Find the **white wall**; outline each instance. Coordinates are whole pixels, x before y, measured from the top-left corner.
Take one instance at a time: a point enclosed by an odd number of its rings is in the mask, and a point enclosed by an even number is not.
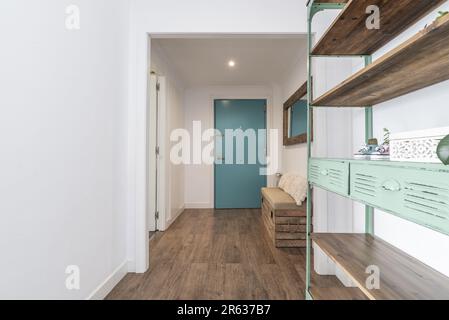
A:
[[[349,158],[352,154],[352,110],[336,110],[324,108],[314,108],[314,140],[312,144],[312,157],[342,157]],[[347,199],[314,187],[314,216],[313,220],[314,230],[318,232],[348,232],[352,230],[353,223],[352,202]],[[351,74],[354,61],[350,58],[345,59],[327,58],[313,58],[313,95],[316,97],[330,89]],[[307,79],[307,51],[305,50],[303,56],[299,57],[297,63],[276,87],[280,88],[276,110],[282,110],[282,105]],[[282,147],[282,173],[295,172],[307,177],[307,144]],[[313,30],[315,34],[315,39],[319,39],[329,26],[338,13],[338,10],[321,12],[314,17]],[[321,274],[338,274],[335,265],[315,246],[315,270]],[[282,129],[282,115],[279,115],[278,126]],[[346,282],[346,278],[340,278]]]
[[[140,28],[151,33],[234,33],[287,33],[306,32],[306,0],[284,0],[280,3],[274,0],[248,0],[244,1],[230,0],[225,2],[218,0],[194,0],[190,1],[168,0],[163,1],[151,0],[133,0]]]
[[[153,40],[151,47],[151,70],[156,72],[163,80],[162,84],[164,87],[162,91],[165,95],[160,107],[166,109],[159,111],[164,118],[162,120],[164,124],[160,123],[164,129],[160,136],[161,142],[161,159],[164,163],[165,169],[165,186],[162,194],[164,195],[164,214],[160,215],[166,220],[160,226],[162,231],[167,229],[170,225],[179,215],[183,211],[185,206],[184,193],[184,176],[185,166],[181,164],[177,165],[170,161],[170,150],[174,143],[170,141],[170,134],[174,129],[184,128],[184,120],[185,112],[184,103],[184,82],[179,76],[176,71],[171,68],[170,64],[165,58],[164,53],[161,48],[157,43],[157,40]]]
[[[304,48],[304,52],[298,59],[296,64],[292,66],[290,71],[280,85],[281,90],[281,100],[278,104],[277,110],[279,114],[279,120],[278,125],[282,134],[283,118],[283,103],[289,99],[289,97],[297,91],[303,83],[307,81],[307,48]],[[281,139],[282,153],[282,173],[295,172],[307,177],[307,144],[303,144],[291,146],[282,146],[283,142]]]
[[[12,0],[0,2],[2,48],[0,52],[0,243],[1,260],[0,279],[0,298],[76,299],[87,297],[112,274],[112,286],[126,270],[126,137],[128,18],[128,3],[121,0],[45,0],[37,1]],[[69,31],[65,29],[66,7],[72,3],[79,5],[81,12],[81,30]],[[68,291],[65,286],[67,265],[79,265],[81,273],[81,290]],[[106,292],[99,290],[94,297],[100,297]]]
[[[374,134],[380,141],[383,136],[382,131],[386,126],[392,133],[431,128],[449,126],[449,110],[446,105],[449,98],[449,80],[436,85],[390,101],[374,107]],[[375,234],[441,272],[449,276],[449,261],[445,253],[449,251],[449,237],[442,234],[401,219],[376,209],[375,220]],[[421,30],[426,24],[430,24],[435,18],[439,10],[445,11],[449,9],[448,2],[419,22],[381,50],[374,56],[375,60]],[[353,146],[354,150],[363,143],[364,131],[364,125],[363,110],[354,110],[354,117]],[[354,203],[354,219],[355,223],[354,231],[363,232],[364,218],[364,211],[363,206]],[[358,65],[354,71],[362,67]]]
[[[185,93],[185,128],[189,131],[191,136],[193,136],[193,121],[201,121],[202,131],[214,128],[214,107],[213,103],[214,99],[267,99],[267,128],[271,128],[273,121],[273,90],[272,86],[204,86],[198,87],[188,88]],[[214,166],[206,164],[192,164],[185,166],[185,197],[186,207],[191,208],[214,208]],[[274,185],[275,176],[268,176],[268,185]],[[202,145],[207,145],[207,142]]]

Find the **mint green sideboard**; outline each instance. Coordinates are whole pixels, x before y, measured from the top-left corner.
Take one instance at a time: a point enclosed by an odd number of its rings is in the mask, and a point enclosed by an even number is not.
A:
[[[311,158],[309,165],[309,180],[312,184],[330,191],[349,197],[354,200],[382,210],[445,234],[449,234],[449,167],[437,164],[427,164],[381,161],[369,161],[326,159],[319,159]]]
[[[339,194],[345,196],[349,196],[349,162],[344,160],[313,159],[311,159],[309,163],[309,182],[315,185],[325,189]]]

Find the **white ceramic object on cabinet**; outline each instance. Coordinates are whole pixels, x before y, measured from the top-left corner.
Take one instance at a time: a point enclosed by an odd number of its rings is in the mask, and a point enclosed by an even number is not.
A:
[[[442,127],[440,128],[435,128],[423,130],[391,134],[390,139],[390,161],[397,161],[420,162],[433,163],[441,163],[436,153],[437,147],[439,143],[445,136],[449,134],[449,127]]]

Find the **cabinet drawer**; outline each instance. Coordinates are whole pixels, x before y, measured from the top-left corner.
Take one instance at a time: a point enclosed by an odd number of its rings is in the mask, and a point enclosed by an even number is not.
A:
[[[335,192],[345,196],[347,196],[349,192],[349,163],[345,161],[335,160],[329,160],[315,159],[311,158],[309,162],[309,181],[313,184],[333,192]]]
[[[359,200],[375,207],[379,208],[406,219],[444,233],[449,234],[449,173],[445,171],[434,171],[423,168],[395,166],[390,164],[389,166],[370,164],[363,164],[351,163],[350,170],[350,195],[355,200]]]

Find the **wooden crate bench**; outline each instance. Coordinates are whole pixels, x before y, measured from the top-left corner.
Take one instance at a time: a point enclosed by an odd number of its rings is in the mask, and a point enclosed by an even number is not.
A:
[[[302,206],[297,206],[293,198],[288,194],[279,188],[262,188],[261,192],[262,204],[261,203],[263,221],[266,228],[275,245],[277,248],[300,247],[306,247],[306,203],[304,202]]]

